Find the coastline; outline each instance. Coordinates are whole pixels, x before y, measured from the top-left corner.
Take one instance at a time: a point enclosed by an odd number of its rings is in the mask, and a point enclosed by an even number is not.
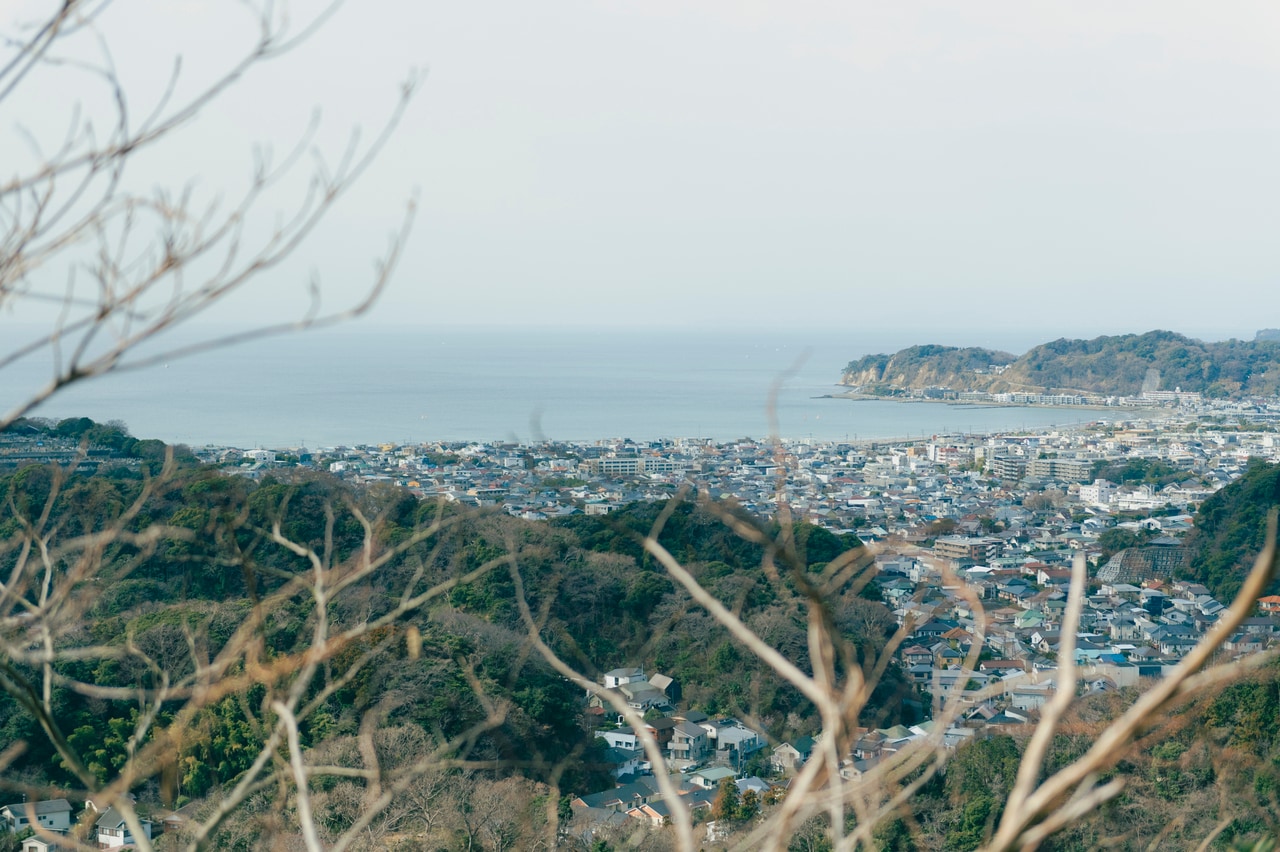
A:
[[[1000,402],[977,400],[931,399],[908,397],[884,396],[860,393],[856,391],[848,391],[821,395],[814,398],[831,399],[842,399],[856,402],[873,401],[909,404],[938,404],[961,408],[1026,409],[1047,409],[1112,412],[1130,412],[1149,418],[1154,414],[1164,412],[1166,417],[1175,410],[1156,406],[1144,407],[1032,403]]]

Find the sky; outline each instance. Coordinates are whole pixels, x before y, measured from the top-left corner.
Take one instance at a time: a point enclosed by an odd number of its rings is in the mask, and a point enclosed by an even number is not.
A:
[[[308,282],[317,276],[326,309],[357,302],[410,197],[418,210],[394,277],[365,323],[379,324],[646,327],[919,328],[922,339],[959,328],[1042,331],[1044,339],[1166,328],[1204,338],[1251,337],[1257,328],[1279,326],[1280,114],[1280,6],[1272,2],[864,2],[675,0],[487,2],[361,0],[344,4],[297,48],[254,69],[192,122],[140,159],[127,178],[136,188],[189,188],[197,200],[236,197],[251,170],[255,146],[269,145],[279,159],[320,115],[314,144],[327,169],[334,166],[353,127],[366,145],[394,107],[398,85],[413,68],[426,74],[396,131],[367,172],[294,256],[209,313],[217,321],[293,318],[307,310]],[[253,37],[253,22],[238,5],[212,0],[136,0],[109,5],[98,23],[138,116],[155,104],[176,55],[183,59],[179,98],[233,62]],[[58,71],[0,105],[0,163],[17,161],[21,144],[8,130],[19,122],[52,140],[74,102],[91,115],[102,108],[101,91]],[[297,203],[302,180],[285,180],[245,222],[260,238]],[[295,32],[321,6],[297,1],[287,6]],[[12,15],[33,18],[50,3],[25,0]]]

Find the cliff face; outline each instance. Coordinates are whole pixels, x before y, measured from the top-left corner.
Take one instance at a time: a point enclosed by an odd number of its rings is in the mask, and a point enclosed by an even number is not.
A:
[[[847,385],[875,389],[946,387],[959,390],[1002,391],[1066,391],[1111,395],[1138,395],[1148,383],[1148,389],[1172,390],[1176,388],[1213,397],[1280,394],[1280,341],[1255,340],[1206,343],[1165,331],[1155,331],[1140,335],[1105,336],[1089,340],[1059,340],[1037,346],[1020,357],[984,349],[917,345],[892,355],[871,355],[848,364],[842,382]]]

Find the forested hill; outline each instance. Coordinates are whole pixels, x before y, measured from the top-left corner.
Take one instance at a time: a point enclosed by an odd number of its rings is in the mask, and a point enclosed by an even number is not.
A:
[[[1075,392],[1110,395],[1139,395],[1151,369],[1159,371],[1159,390],[1180,389],[1213,397],[1280,394],[1280,340],[1204,342],[1166,331],[1153,331],[1138,335],[1103,336],[1089,340],[1061,339],[1036,346],[1021,356],[978,348],[960,348],[930,345],[910,347],[891,355],[869,355],[847,365],[841,383],[874,391],[936,387],[993,392]]]
[[[1241,478],[1223,488],[1203,503],[1196,515],[1195,528],[1190,538],[1192,553],[1190,565],[1191,577],[1205,585],[1223,601],[1230,601],[1240,588],[1264,542],[1267,514],[1273,507],[1280,506],[1280,465],[1255,460]],[[1272,585],[1271,594],[1280,591],[1280,580]]]

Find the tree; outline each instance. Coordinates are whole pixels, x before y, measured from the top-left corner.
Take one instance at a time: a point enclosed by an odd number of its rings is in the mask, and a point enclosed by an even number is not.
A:
[[[1104,561],[1115,553],[1125,549],[1139,546],[1149,540],[1150,536],[1141,534],[1127,529],[1117,528],[1112,528],[1103,532],[1098,539],[1101,550],[1100,560]]]
[[[712,806],[712,818],[716,820],[734,821],[740,818],[740,794],[733,778],[725,778],[721,782]]]
[[[930,537],[934,537],[945,536],[953,534],[958,527],[958,523],[953,518],[941,518],[930,523],[925,533]]]
[[[394,268],[412,216],[412,205],[378,265],[364,297],[348,307],[322,312],[317,282],[312,282],[312,304],[300,307],[297,317],[220,339],[173,343],[171,333],[258,280],[293,254],[376,157],[398,122],[419,81],[413,74],[402,85],[398,103],[371,143],[360,144],[356,135],[330,164],[317,153],[317,166],[308,177],[304,169],[315,128],[305,131],[287,156],[277,160],[263,147],[240,199],[200,202],[191,185],[141,187],[148,158],[170,155],[179,131],[264,64],[289,54],[324,18],[298,22],[270,2],[251,7],[256,37],[240,56],[227,57],[223,72],[186,88],[180,61],[174,65],[168,87],[150,103],[138,103],[122,81],[108,44],[98,38],[114,11],[102,0],[62,0],[46,19],[8,34],[0,51],[0,110],[45,85],[59,91],[66,110],[56,131],[37,124],[25,129],[21,116],[8,116],[19,128],[5,146],[7,174],[0,174],[0,306],[9,318],[47,321],[46,329],[32,336],[8,335],[0,354],[0,371],[20,360],[42,356],[51,363],[49,380],[19,397],[0,401],[0,430],[69,385],[119,370],[135,369],[255,336],[335,323],[364,313],[378,296]],[[280,192],[299,186],[293,209],[279,209]],[[255,223],[264,215],[278,217],[275,227],[259,228]]]
[[[328,10],[309,20],[294,19],[274,3],[246,4],[251,44],[212,77],[188,87],[179,61],[162,91],[148,104],[126,88],[103,32],[115,11],[106,0],[60,0],[35,24],[18,24],[0,40],[0,110],[8,110],[42,92],[56,91],[65,110],[51,136],[48,124],[8,112],[0,188],[0,307],[6,324],[19,320],[46,322],[36,334],[0,331],[0,373],[24,359],[46,359],[50,373],[41,385],[24,389],[10,382],[0,403],[0,432],[19,424],[33,408],[73,384],[260,336],[339,322],[363,314],[379,296],[397,262],[414,210],[411,202],[362,296],[352,305],[321,310],[317,281],[296,316],[225,337],[176,343],[171,334],[264,277],[296,252],[383,148],[418,86],[417,74],[408,76],[383,127],[363,144],[355,133],[346,147],[328,156],[314,146],[314,127],[303,132],[282,159],[262,147],[240,198],[200,200],[192,181],[148,187],[145,160],[178,154],[179,132],[265,63],[284,57],[326,20]],[[96,583],[127,584],[133,567],[220,528],[227,534],[217,542],[234,547],[273,540],[296,556],[317,552],[287,538],[279,527],[248,529],[248,516],[236,505],[226,526],[155,522],[155,506],[173,497],[180,471],[173,452],[132,440],[118,423],[101,427],[81,417],[56,424],[58,435],[128,450],[152,461],[141,482],[114,503],[88,508],[78,528],[50,515],[75,485],[74,468],[37,470],[18,487],[0,550],[6,569],[0,600],[0,686],[7,701],[37,723],[70,779],[118,807],[136,837],[141,834],[137,812],[122,793],[147,779],[159,779],[170,798],[233,742],[217,736],[201,747],[202,736],[229,700],[252,733],[242,783],[226,791],[227,809],[211,814],[191,835],[194,846],[261,794],[262,777],[302,778],[301,729],[316,709],[305,695],[324,665],[355,636],[334,643],[325,614],[333,599],[330,577],[342,588],[361,577],[360,568],[316,564],[312,594],[318,631],[308,657],[256,658],[253,614],[240,632],[212,641],[211,622],[177,626],[163,655],[130,637],[124,649],[96,643],[84,633]],[[56,722],[67,694],[135,701],[134,716],[109,719],[110,736],[89,743],[81,729],[97,730],[99,719],[67,732]],[[136,684],[103,689],[85,668],[137,670]],[[274,678],[253,668],[290,661],[292,688],[251,693]],[[225,552],[187,557],[219,564],[220,573],[250,564]],[[315,838],[303,780],[297,806],[309,845]],[[369,822],[382,808],[366,796],[356,823]],[[34,742],[26,739],[0,755],[0,770]],[[293,593],[260,600],[256,615],[267,615]],[[271,763],[280,754],[292,755],[289,772]],[[377,519],[365,524],[365,542],[376,539]],[[292,187],[298,190],[290,208],[279,206]],[[409,546],[422,540],[421,529],[406,537]],[[23,794],[46,795],[48,790],[22,787]],[[259,229],[263,217],[277,224]]]

